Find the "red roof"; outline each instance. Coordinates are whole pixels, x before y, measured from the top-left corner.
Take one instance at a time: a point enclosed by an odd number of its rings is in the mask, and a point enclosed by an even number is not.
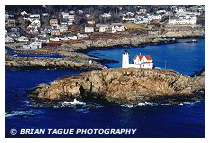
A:
[[[136,57],[138,56],[141,61],[144,56],[146,56],[144,57],[148,60],[152,60],[152,59],[151,55],[135,55],[134,59],[138,58]]]

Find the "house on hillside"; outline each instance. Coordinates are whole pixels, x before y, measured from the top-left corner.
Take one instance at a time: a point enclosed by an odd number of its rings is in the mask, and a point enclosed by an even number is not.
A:
[[[141,55],[141,52],[140,54],[135,56],[133,59],[133,64],[129,64],[129,54],[126,50],[123,54],[122,61],[122,68],[145,68],[152,69],[153,67],[153,61],[151,55]]]
[[[58,27],[58,20],[56,19],[51,19],[50,21],[50,25],[55,29],[59,28]]]
[[[85,27],[85,33],[89,33],[94,32],[94,28],[92,27]]]
[[[113,25],[112,28],[112,33],[124,31],[126,30],[126,27],[122,25]]]
[[[36,42],[31,42],[33,43],[23,45],[24,50],[25,49],[29,49],[27,50],[32,49],[37,49],[42,48],[42,42],[38,41],[34,41]]]
[[[30,18],[26,18],[31,22],[33,22],[35,20],[40,20],[40,14],[32,14],[28,17]]]
[[[16,23],[15,19],[5,19],[5,26],[8,27],[14,27],[15,25],[15,21]]]
[[[5,38],[5,43],[14,43],[14,39],[8,36],[6,37]]]
[[[84,33],[78,33],[77,35],[78,39],[84,38],[88,38],[89,37],[88,34]]]
[[[60,30],[61,29],[53,29],[52,28],[51,33],[52,36],[61,35]]]
[[[76,40],[77,38],[77,36],[73,35],[68,35],[68,38],[71,40]]]
[[[19,42],[29,42],[29,39],[27,37],[23,36],[20,37],[16,40]]]
[[[169,24],[176,25],[196,25],[197,21],[197,17],[194,15],[181,15],[183,16],[178,16],[170,17],[169,20]]]

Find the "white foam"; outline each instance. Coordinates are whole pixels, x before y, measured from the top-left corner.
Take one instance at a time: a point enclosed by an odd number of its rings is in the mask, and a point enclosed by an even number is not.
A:
[[[133,108],[134,106],[135,105],[125,104],[120,106],[124,107]]]
[[[158,104],[157,103],[145,102],[142,102],[138,103],[138,106],[148,106],[146,105],[153,106],[157,106]]]
[[[86,103],[85,102],[81,102],[75,99],[74,98],[73,102],[71,102],[65,101],[61,102],[62,107],[65,107],[73,105],[86,105]]]
[[[10,113],[5,113],[5,117],[9,117],[21,115],[33,115],[43,113],[41,111],[37,110],[30,110],[28,111],[13,111]]]

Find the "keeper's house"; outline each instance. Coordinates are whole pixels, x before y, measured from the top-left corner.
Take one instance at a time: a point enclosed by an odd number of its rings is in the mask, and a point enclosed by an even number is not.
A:
[[[129,54],[126,50],[123,54],[122,59],[122,68],[146,68],[151,69],[153,68],[153,64],[152,60],[153,62],[151,55],[142,55],[140,54],[135,56],[133,60],[133,64],[129,64]]]

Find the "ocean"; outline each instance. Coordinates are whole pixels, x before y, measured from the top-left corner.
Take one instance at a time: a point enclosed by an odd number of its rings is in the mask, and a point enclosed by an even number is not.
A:
[[[83,137],[92,138],[97,137],[102,138],[106,137],[143,138],[205,138],[205,101],[195,102],[186,102],[176,105],[171,105],[167,104],[161,105],[157,105],[154,103],[140,104],[139,106],[110,104],[97,102],[89,102],[85,104],[90,106],[76,105],[72,105],[67,102],[61,102],[53,106],[45,107],[38,106],[27,96],[28,91],[40,83],[50,82],[57,78],[67,75],[74,75],[84,71],[50,69],[40,70],[27,70],[5,71],[5,136],[8,138],[24,138],[43,137],[47,138],[53,137],[57,138],[62,137],[68,138]],[[116,48],[114,47],[109,49],[95,50],[88,52],[88,54],[111,60],[119,61],[119,63],[103,63],[111,68],[120,67],[121,63],[122,54],[125,49],[129,50],[130,58],[130,63],[132,63],[132,59],[135,55],[140,53],[144,55],[149,54],[151,55],[155,66],[159,67],[172,69],[186,75],[190,75],[204,68],[205,68],[205,38],[198,38],[196,43],[180,43],[151,46],[147,46],[143,48],[138,47]],[[107,134],[41,134],[20,134],[20,129],[103,129],[132,129],[136,129],[135,134],[123,134],[119,135]],[[14,135],[10,133],[11,129],[16,129],[18,134]]]

